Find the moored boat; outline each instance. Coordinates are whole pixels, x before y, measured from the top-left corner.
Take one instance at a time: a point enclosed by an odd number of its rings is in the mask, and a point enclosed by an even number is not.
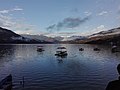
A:
[[[82,48],[80,48],[79,51],[84,51],[84,49]]]
[[[44,51],[43,46],[37,46],[37,51],[40,52]]]
[[[0,83],[0,89],[7,90],[12,90],[12,75],[11,74],[9,75],[3,79]]]
[[[119,48],[115,45],[113,46],[112,47],[111,51],[112,53],[119,52],[120,52],[118,49]]]
[[[65,47],[58,47],[55,55],[58,56],[67,56],[67,54],[68,56],[67,51]]]
[[[99,48],[95,48],[92,50],[96,51],[100,51],[100,49]]]

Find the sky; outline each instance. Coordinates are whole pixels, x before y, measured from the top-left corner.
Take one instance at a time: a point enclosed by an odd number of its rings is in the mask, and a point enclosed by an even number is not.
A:
[[[61,36],[66,37],[75,35],[79,36],[88,35],[102,31],[107,30],[114,28],[120,27],[120,0],[0,0],[0,27],[8,28],[9,29],[19,34],[33,34],[50,36],[52,37],[57,36]]]

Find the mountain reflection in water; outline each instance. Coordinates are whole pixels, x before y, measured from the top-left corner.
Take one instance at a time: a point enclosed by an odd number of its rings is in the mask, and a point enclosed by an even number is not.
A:
[[[23,88],[30,88],[46,90],[53,90],[51,89],[58,90],[104,90],[109,81],[115,80],[118,76],[116,68],[120,61],[120,53],[111,53],[111,50],[109,46],[86,45],[76,44],[60,44],[62,45],[56,44],[45,44],[47,45],[43,45],[45,51],[43,52],[37,52],[36,47],[38,46],[36,45],[0,45],[0,80],[6,76],[11,73],[13,77],[13,82],[14,86],[13,88],[17,89],[21,88],[20,83],[22,80],[23,75],[25,79],[25,87]],[[57,46],[58,48],[59,46],[63,46],[67,48],[68,55],[65,57],[56,57],[55,55]],[[96,47],[100,48],[100,51],[94,51],[93,48]],[[84,51],[79,51],[79,48],[84,48]]]

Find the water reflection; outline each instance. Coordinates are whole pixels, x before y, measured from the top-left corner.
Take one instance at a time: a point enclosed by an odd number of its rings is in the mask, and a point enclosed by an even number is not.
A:
[[[51,45],[53,44],[47,45],[48,44],[44,45],[43,44],[45,51],[43,52],[37,52],[36,49],[37,45],[13,45],[1,46],[0,51],[0,74],[1,72],[0,78],[5,76],[9,74],[10,72],[13,76],[13,82],[15,86],[14,88],[19,88],[20,82],[21,81],[23,76],[25,77],[25,88],[29,88],[50,89],[50,90],[54,89],[58,89],[62,90],[63,89],[68,90],[72,89],[73,90],[91,90],[89,89],[96,90],[104,90],[108,81],[113,80],[117,77],[116,70],[116,66],[120,61],[120,53],[111,53],[111,51],[110,46],[94,45],[74,44],[60,44],[62,45],[57,44]],[[55,55],[57,46],[58,48],[59,46],[66,47],[68,53],[67,57],[64,56],[60,57],[56,57]],[[96,47],[100,48],[100,52],[92,50]],[[84,51],[79,51],[80,47],[84,48]],[[4,62],[8,60],[10,62]]]
[[[44,52],[37,52],[37,54],[43,56]]]
[[[12,57],[14,53],[14,47],[11,45],[0,45],[0,62],[1,64],[0,65],[4,63],[5,62],[9,62],[7,61],[13,60],[8,58],[11,58],[12,58]]]
[[[64,61],[65,59],[66,61],[67,56],[56,56],[56,58],[58,62],[59,63],[63,63]]]

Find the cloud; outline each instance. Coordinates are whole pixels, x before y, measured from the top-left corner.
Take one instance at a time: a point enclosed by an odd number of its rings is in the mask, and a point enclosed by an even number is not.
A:
[[[18,18],[16,19],[8,14],[7,15],[2,12],[4,14],[0,14],[0,27],[3,27],[14,31],[19,34],[21,34],[25,33],[23,34],[28,33],[38,33],[34,30],[36,30],[36,26],[34,25],[33,25],[26,23],[24,19],[20,18]],[[15,10],[21,10],[19,8],[15,8],[11,10],[17,11]],[[8,12],[9,14],[9,11]]]
[[[15,24],[12,19],[12,18],[8,16],[0,15],[0,26],[2,27],[9,28]]]
[[[63,36],[72,36],[77,34],[77,32],[61,32],[59,33],[58,34],[58,35]]]
[[[90,35],[94,33],[98,33],[98,32],[107,30],[107,28],[103,25],[101,25],[97,27],[90,31],[85,33],[86,35]]]
[[[70,17],[64,19],[63,21],[59,22],[56,24],[51,25],[46,28],[48,31],[56,30],[67,29],[71,29],[79,27],[82,23],[84,23],[89,20],[90,17],[88,16],[84,18],[82,18],[82,19],[78,17],[74,18]]]
[[[105,26],[103,25],[101,25],[99,26],[94,30],[100,31],[98,30],[103,30],[101,31],[105,30]]]
[[[100,32],[100,31],[104,31],[108,29],[103,25],[100,25],[95,28],[91,30],[83,32],[66,32],[68,31],[64,32],[66,31],[62,32],[59,32],[55,33],[57,32],[49,33],[48,32],[47,36],[54,36],[52,37],[57,36],[67,37],[72,36],[81,36],[79,35],[84,36],[89,35]]]
[[[98,16],[102,16],[108,14],[108,12],[107,11],[103,11],[99,13],[98,12]]]
[[[84,12],[86,16],[88,16],[92,15],[92,12],[85,11],[87,12]]]
[[[9,10],[2,10],[1,12],[0,10],[0,14],[10,13],[9,12]]]
[[[13,11],[22,11],[24,9],[17,7],[13,9],[11,10]]]
[[[29,34],[34,35],[38,34],[38,32],[31,28],[32,29],[26,30],[16,30],[15,33],[22,34]]]
[[[43,33],[41,34],[46,36],[53,37],[60,36],[63,37],[67,37],[75,35],[81,35],[81,33],[75,32],[52,32],[54,33],[46,32],[48,33]]]
[[[16,7],[12,9],[1,10],[0,13],[0,27],[2,27],[13,30],[14,31],[19,34],[23,34],[32,33],[38,33],[34,31],[36,30],[34,29],[36,29],[35,26],[24,22],[26,21],[21,19],[23,18],[18,18],[16,19],[10,15],[11,13],[12,12],[17,11],[21,11],[24,9],[17,7]]]
[[[39,32],[38,33],[37,29],[35,25],[33,25],[26,23],[22,23],[18,21],[19,22],[14,22],[16,23],[12,26],[10,27],[13,28],[13,29],[16,33],[21,34],[38,34]],[[23,22],[24,22],[24,21],[23,20]],[[13,27],[13,26],[14,26],[15,27]]]
[[[16,7],[12,9],[1,10],[0,13],[1,14],[5,14],[15,11],[22,11],[24,9],[17,7]]]
[[[54,24],[46,28],[48,31],[56,28],[56,24]]]

